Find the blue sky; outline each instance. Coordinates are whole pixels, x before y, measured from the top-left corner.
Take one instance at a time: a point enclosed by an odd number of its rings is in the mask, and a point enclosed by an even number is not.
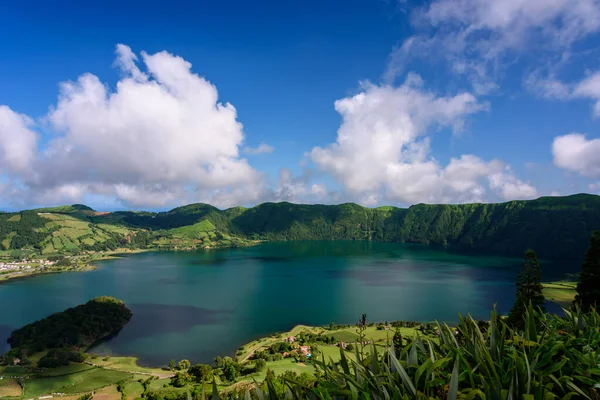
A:
[[[81,202],[103,209],[133,208],[160,209],[202,200],[223,207],[271,201],[335,203],[353,200],[366,205],[495,201],[597,191],[600,186],[600,143],[597,139],[600,92],[598,41],[600,3],[594,0],[528,2],[523,0],[343,1],[294,2],[135,2],[24,1],[4,3],[0,17],[0,35],[3,52],[0,62],[0,203],[4,209]]]

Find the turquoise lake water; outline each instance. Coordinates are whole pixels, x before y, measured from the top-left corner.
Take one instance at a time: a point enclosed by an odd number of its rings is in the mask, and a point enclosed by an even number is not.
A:
[[[93,353],[138,356],[142,365],[166,365],[170,359],[189,359],[193,362],[209,362],[217,355],[232,355],[238,347],[258,337],[289,329],[297,324],[326,325],[330,323],[353,323],[365,312],[369,321],[404,320],[425,321],[438,320],[452,322],[458,320],[458,313],[471,314],[476,318],[486,318],[495,302],[500,312],[506,313],[514,300],[514,284],[521,260],[498,257],[458,255],[420,245],[364,242],[322,242],[268,243],[249,248],[191,252],[168,252],[142,253],[124,258],[99,262],[96,271],[43,275],[0,284],[0,338],[4,344],[11,331],[25,324],[101,295],[113,296],[124,300],[134,313],[132,320],[119,334],[97,346]],[[561,279],[569,269],[556,265],[544,266],[544,278],[548,280]]]

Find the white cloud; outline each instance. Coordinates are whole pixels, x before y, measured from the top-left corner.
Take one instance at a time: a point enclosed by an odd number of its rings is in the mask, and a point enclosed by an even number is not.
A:
[[[265,201],[328,202],[358,200],[364,204],[433,202],[463,202],[536,197],[536,189],[517,178],[509,167],[498,160],[486,161],[468,154],[453,158],[445,166],[431,156],[430,134],[443,128],[459,134],[468,116],[487,110],[488,106],[468,91],[442,97],[425,89],[423,80],[416,73],[409,73],[401,86],[363,84],[359,94],[335,101],[335,109],[342,117],[336,143],[310,150],[309,157],[321,172],[331,175],[343,188],[334,191],[323,183],[313,181],[314,173],[305,171],[297,177],[284,167],[276,184],[269,186],[265,175],[255,170],[241,154],[264,154],[275,150],[267,144],[243,148],[244,132],[233,105],[219,102],[217,89],[207,80],[192,72],[191,64],[182,58],[163,51],[155,54],[141,53],[139,57],[126,45],[117,45],[115,64],[123,75],[114,88],[110,88],[95,75],[88,73],[71,82],[62,82],[57,102],[42,121],[50,136],[38,142],[33,120],[0,105],[0,171],[3,175],[2,197],[39,204],[80,202],[91,196],[114,199],[127,206],[158,207],[201,201],[224,207]]]
[[[504,200],[527,199],[531,199],[537,197],[538,195],[536,188],[527,183],[520,180],[513,175],[508,168],[507,172],[495,173],[488,176],[490,188],[500,194]]]
[[[448,63],[451,71],[468,78],[476,92],[483,94],[498,88],[496,80],[506,67],[522,56],[534,56],[538,65],[542,59],[554,62],[562,60],[576,42],[600,30],[600,0],[434,0],[411,14],[416,34],[408,39],[393,52],[385,76],[388,80],[402,72],[408,62],[414,58],[440,58]]]
[[[301,175],[294,177],[291,171],[286,168],[282,168],[279,173],[279,181],[273,193],[269,194],[270,200],[279,201],[284,201],[298,203],[311,203],[330,200],[330,194],[325,184],[321,183],[310,183],[312,175],[308,170]]]
[[[261,143],[258,147],[254,148],[250,147],[244,147],[243,152],[250,155],[256,155],[272,153],[275,150],[274,147],[269,145],[265,143]]]
[[[517,179],[504,164],[496,160],[486,162],[473,155],[466,155],[453,159],[445,168],[430,156],[430,139],[427,135],[433,128],[450,127],[456,131],[462,128],[465,117],[487,108],[468,92],[449,97],[439,97],[421,88],[422,81],[411,74],[408,80],[399,87],[365,84],[361,92],[353,96],[336,101],[335,108],[342,117],[342,123],[338,131],[336,142],[326,147],[314,147],[310,156],[319,169],[331,174],[346,190],[366,204],[371,205],[379,202],[381,194],[386,200],[411,204],[418,202],[459,202],[480,201],[485,198],[485,180],[489,179],[489,187],[504,199],[535,197],[537,191],[533,187]]]
[[[600,71],[594,73],[587,77],[577,84],[573,91],[573,97],[577,97],[588,98],[593,99],[595,102],[593,110],[594,114],[596,117],[600,116]]]
[[[117,57],[113,65],[117,67],[127,76],[128,75],[133,79],[140,82],[144,82],[148,80],[148,76],[140,71],[136,63],[138,59],[137,55],[131,50],[131,48],[123,44],[117,44],[116,49]]]
[[[553,142],[552,149],[554,164],[558,167],[570,171],[576,172],[583,176],[591,178],[595,178],[600,176],[600,139],[595,139],[587,140],[584,134],[576,133],[571,133],[566,135],[556,137]]]
[[[546,77],[542,76],[540,71],[537,70],[525,77],[523,83],[525,88],[531,92],[537,95],[545,98],[554,99],[566,100],[571,98],[573,90],[569,85],[557,79],[553,76],[548,76]]]
[[[589,99],[594,101],[593,114],[596,117],[600,117],[600,71],[590,73],[580,81],[576,82],[564,82],[552,76],[543,77],[536,71],[527,77],[525,81],[525,85],[530,91],[539,96],[550,99],[566,100],[581,99]]]
[[[155,54],[140,53],[145,72],[139,69],[137,56],[126,45],[117,45],[115,65],[124,73],[113,92],[93,74],[83,74],[74,82],[62,82],[57,103],[44,120],[54,135],[38,155],[35,135],[29,128],[32,122],[29,118],[15,113],[6,107],[0,107],[0,150],[3,154],[1,167],[16,173],[34,197],[46,198],[48,192],[63,193],[59,198],[89,193],[115,196],[124,203],[139,206],[158,206],[201,198],[210,198],[226,189],[233,194],[235,187],[258,186],[263,177],[240,156],[240,147],[244,139],[242,125],[237,119],[236,109],[230,103],[219,103],[217,89],[210,82],[191,71],[191,64],[182,58],[163,51]],[[252,201],[252,191],[238,191],[237,203]],[[34,176],[24,175],[23,170],[37,171]],[[269,150],[263,146],[259,151]]]
[[[34,161],[36,156],[37,136],[35,132],[31,129],[34,124],[32,119],[27,116],[16,113],[6,106],[0,105],[0,168],[15,173],[20,173],[27,174],[30,167]]]

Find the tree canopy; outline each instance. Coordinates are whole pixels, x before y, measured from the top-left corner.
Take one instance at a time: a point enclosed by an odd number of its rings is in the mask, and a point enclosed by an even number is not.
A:
[[[515,303],[510,311],[508,321],[512,326],[522,328],[524,324],[524,320],[528,305],[531,304],[535,309],[539,309],[545,312],[545,299],[543,293],[543,289],[541,273],[541,268],[536,253],[530,249],[525,252],[522,270],[518,276],[516,284],[516,298]]]
[[[600,307],[600,231],[594,231],[591,236],[589,243],[589,247],[585,255],[577,287],[577,295],[575,300],[584,310],[588,310],[592,307]]]
[[[84,349],[101,339],[117,332],[131,319],[132,313],[121,300],[110,297],[97,297],[82,305],[53,314],[41,320],[34,322],[12,332],[8,342],[12,348],[26,349],[29,353],[58,348],[69,347]]]

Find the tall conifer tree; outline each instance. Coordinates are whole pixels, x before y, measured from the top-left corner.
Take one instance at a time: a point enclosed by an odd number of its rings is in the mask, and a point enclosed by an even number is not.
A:
[[[508,320],[509,324],[517,328],[524,328],[524,318],[526,310],[531,301],[532,307],[545,311],[545,299],[543,293],[543,289],[541,272],[541,268],[536,253],[530,249],[525,252],[522,270],[518,276],[516,287],[516,299],[515,303],[510,311]]]
[[[582,266],[579,281],[577,285],[577,295],[575,299],[575,303],[579,304],[584,311],[588,311],[591,307],[600,307],[600,231],[594,231],[590,239],[590,244],[585,256]]]

